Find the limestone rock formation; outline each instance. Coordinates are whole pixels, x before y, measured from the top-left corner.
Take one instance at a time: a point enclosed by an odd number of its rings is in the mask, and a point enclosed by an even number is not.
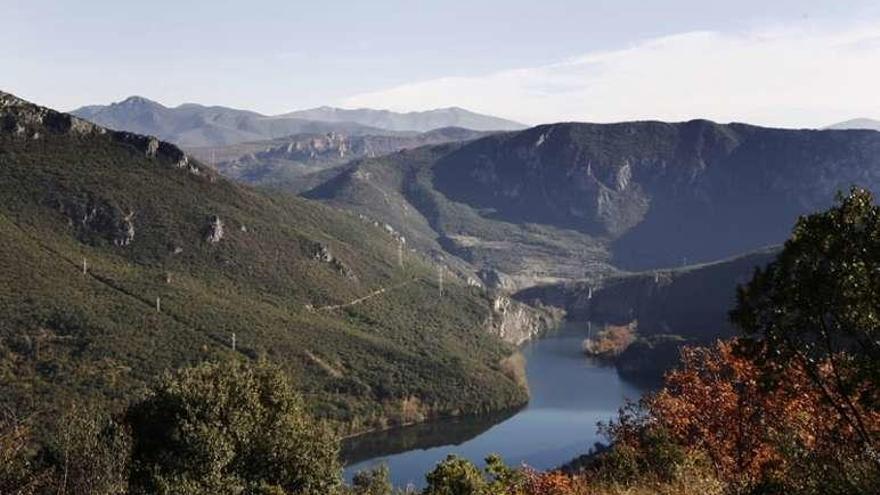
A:
[[[487,288],[500,291],[507,292],[515,289],[515,283],[510,277],[503,273],[493,269],[482,269],[477,274]]]
[[[222,221],[219,217],[215,215],[211,219],[207,230],[206,241],[212,244],[216,244],[222,240],[224,236],[224,225]]]
[[[122,247],[127,246],[133,241],[135,234],[134,221],[133,223],[134,212],[130,212],[124,216],[119,223],[116,234],[113,240],[114,245]]]
[[[506,296],[497,296],[493,302],[492,314],[487,324],[488,330],[503,340],[514,345],[519,345],[532,339],[557,326],[565,315],[564,311],[557,308],[540,306],[533,307],[514,300]]]
[[[356,276],[352,270],[343,262],[334,256],[328,247],[320,243],[315,243],[311,248],[311,257],[316,261],[330,265],[332,268],[344,277],[351,280],[356,280]]]

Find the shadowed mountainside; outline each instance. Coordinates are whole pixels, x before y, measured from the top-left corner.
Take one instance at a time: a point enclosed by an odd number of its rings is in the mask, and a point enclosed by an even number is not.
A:
[[[606,276],[618,269],[633,270],[676,267],[726,258],[783,241],[797,216],[829,206],[837,192],[856,184],[875,190],[880,184],[880,133],[866,130],[786,130],[697,120],[683,123],[635,122],[616,124],[555,124],[485,137],[466,144],[437,146],[359,162],[335,178],[308,192],[306,196],[371,214],[426,245],[456,255],[482,269],[509,275],[519,288],[555,280]]]

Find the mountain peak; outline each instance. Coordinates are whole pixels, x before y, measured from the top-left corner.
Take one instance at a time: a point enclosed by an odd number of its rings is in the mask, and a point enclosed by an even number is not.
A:
[[[880,120],[865,118],[856,118],[837,123],[826,127],[828,129],[847,130],[845,129],[863,129],[880,131]]]
[[[112,106],[140,107],[155,107],[166,108],[161,104],[142,96],[136,95],[132,95],[119,102],[113,103]]]

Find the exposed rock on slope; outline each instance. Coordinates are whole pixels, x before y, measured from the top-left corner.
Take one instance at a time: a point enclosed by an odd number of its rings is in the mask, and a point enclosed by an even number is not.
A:
[[[223,239],[224,233],[224,225],[221,219],[217,216],[212,216],[207,228],[206,241],[210,243],[215,244],[219,242]]]
[[[541,335],[557,326],[565,316],[565,312],[557,308],[547,307],[541,305],[529,306],[502,295],[498,295],[494,298],[492,315],[487,324],[490,332],[507,342],[516,345],[520,345]]]

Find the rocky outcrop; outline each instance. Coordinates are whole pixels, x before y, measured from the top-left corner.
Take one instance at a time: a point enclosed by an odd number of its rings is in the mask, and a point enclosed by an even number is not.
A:
[[[189,172],[196,175],[200,175],[206,172],[198,163],[193,161],[181,150],[175,146],[151,136],[109,130],[69,114],[59,112],[27,102],[8,93],[0,92],[0,134],[5,134],[22,139],[39,139],[47,133],[56,134],[65,134],[73,136],[106,136],[115,141],[127,144],[148,158]]]
[[[333,268],[338,273],[348,279],[355,280],[356,277],[353,271],[343,262],[334,256],[328,247],[320,243],[314,243],[310,248],[310,256],[316,261],[327,264]]]
[[[106,134],[107,130],[84,120],[43,107],[37,106],[4,92],[0,92],[0,133],[8,134],[23,138],[38,139],[42,133],[49,132],[58,134],[67,133],[79,135],[92,134]]]
[[[503,295],[493,298],[492,313],[486,327],[492,333],[508,343],[519,345],[540,335],[558,325],[564,316],[564,311],[557,308],[542,306],[533,307],[519,302]]]
[[[109,201],[92,197],[85,197],[73,198],[60,196],[49,201],[50,205],[68,218],[69,225],[75,229],[77,237],[83,242],[94,245],[107,242],[120,247],[129,246],[135,238],[134,211],[128,210],[112,205]]]
[[[127,246],[134,240],[135,232],[134,224],[133,220],[134,216],[134,212],[130,212],[125,214],[118,225],[117,231],[113,240],[114,245],[122,247]]]
[[[512,279],[505,274],[493,269],[483,269],[478,271],[477,275],[486,287],[493,290],[508,292],[515,289],[516,285]]]
[[[207,228],[207,232],[205,240],[209,243],[214,244],[218,243],[223,239],[224,235],[224,225],[222,221],[219,217],[215,215],[211,219]]]

